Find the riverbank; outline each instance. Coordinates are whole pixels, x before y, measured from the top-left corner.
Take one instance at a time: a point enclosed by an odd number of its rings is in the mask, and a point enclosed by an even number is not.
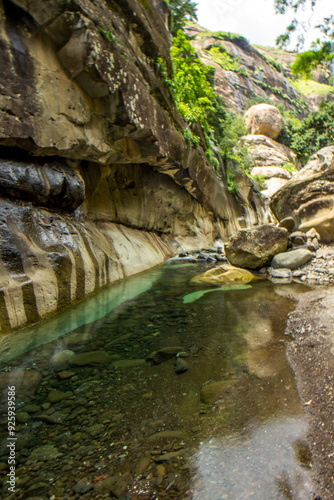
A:
[[[289,316],[286,334],[293,336],[293,341],[289,344],[287,352],[289,361],[295,373],[300,397],[304,407],[308,422],[308,441],[312,457],[312,474],[317,494],[314,498],[320,500],[332,500],[334,495],[334,422],[333,418],[334,402],[334,345],[333,324],[334,314],[333,310],[334,300],[334,291],[332,287],[322,287],[302,295],[296,308]]]

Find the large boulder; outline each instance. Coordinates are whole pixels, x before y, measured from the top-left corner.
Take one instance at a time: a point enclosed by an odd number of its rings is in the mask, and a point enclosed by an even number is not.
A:
[[[228,243],[225,246],[226,255],[230,263],[235,266],[254,269],[262,267],[269,263],[276,254],[286,251],[288,243],[289,232],[285,229],[270,225],[264,225],[249,229],[242,229],[229,239]]]
[[[263,103],[264,104],[253,105],[245,114],[245,121],[248,132],[252,135],[264,135],[274,139],[278,137],[284,126],[284,121],[283,117],[279,111],[275,106]]]
[[[334,239],[334,147],[330,146],[322,149],[314,155],[311,158],[307,165],[300,171],[279,190],[273,195],[270,206],[277,219],[281,220],[287,217],[292,217],[295,221],[295,229],[305,232],[314,227],[324,242],[332,242]]]

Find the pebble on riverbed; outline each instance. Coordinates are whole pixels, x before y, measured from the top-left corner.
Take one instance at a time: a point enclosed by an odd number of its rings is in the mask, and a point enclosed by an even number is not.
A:
[[[177,374],[181,374],[186,372],[189,368],[188,365],[182,358],[178,357],[177,358],[176,363],[174,369]]]

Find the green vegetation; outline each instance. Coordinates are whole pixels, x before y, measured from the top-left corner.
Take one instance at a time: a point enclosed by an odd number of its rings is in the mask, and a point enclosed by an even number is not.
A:
[[[110,42],[114,44],[116,44],[116,38],[112,31],[113,30],[106,30],[101,27],[99,29],[103,36]]]
[[[320,110],[311,112],[307,117],[300,121],[287,111],[285,114],[285,127],[278,140],[291,148],[297,155],[298,160],[305,164],[308,160],[310,156],[323,147],[334,144],[334,103],[323,101],[320,105]]]
[[[171,55],[173,64],[174,78],[169,83],[176,105],[186,121],[190,123],[196,121],[205,127],[207,120],[207,110],[212,110],[213,88],[209,78],[213,76],[213,69],[203,64],[196,54],[195,50],[190,43],[183,31],[179,30],[177,35],[173,40],[173,46],[171,50]]]
[[[282,168],[291,173],[297,172],[297,170],[295,164],[294,164],[290,162],[286,163],[282,165],[281,164],[281,169]]]
[[[232,71],[247,77],[249,77],[249,75],[242,63],[238,61],[238,59],[230,55],[227,51],[221,44],[217,44],[211,48],[208,52],[210,55],[213,61],[220,65],[224,70],[228,71]]]
[[[321,42],[318,38],[311,46],[312,50],[300,53],[292,66],[292,70],[295,75],[301,75],[309,78],[312,70],[316,68],[320,65],[327,64],[333,57],[332,42],[334,38],[334,14],[323,18],[322,22],[315,26],[325,37]],[[302,22],[295,17],[287,28],[285,32],[276,39],[276,44],[282,47],[286,47],[290,44],[292,39],[296,42],[298,49],[302,49],[305,41],[305,35],[311,26]],[[298,8],[308,9],[311,15],[310,18],[311,21],[318,2],[315,0],[274,0],[275,9],[277,13],[284,14],[289,10],[297,14]]]
[[[311,79],[301,79],[292,82],[293,86],[295,87],[297,91],[307,96],[314,94],[322,96],[325,96],[329,94],[334,92],[334,88],[332,86],[320,83],[315,81]]]
[[[196,4],[190,0],[165,0],[166,4],[170,7],[171,11],[171,31],[173,36],[176,36],[179,30],[182,30],[185,24],[189,20],[196,20],[197,18],[196,12],[197,8]]]

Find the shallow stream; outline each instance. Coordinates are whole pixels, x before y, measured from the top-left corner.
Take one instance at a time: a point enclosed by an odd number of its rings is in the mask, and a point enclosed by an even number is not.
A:
[[[212,286],[190,284],[191,278],[208,269],[206,264],[166,265],[106,290],[72,311],[37,326],[8,336],[0,341],[0,385],[2,389],[0,449],[1,498],[37,499],[114,498],[134,499],[187,498],[199,500],[248,500],[311,499],[310,458],[305,438],[306,425],[293,374],[285,355],[285,345],[289,340],[284,333],[288,313],[294,308],[294,296],[308,290],[306,286],[297,284],[279,285],[262,279],[240,289],[214,290]],[[8,467],[7,386],[16,386],[15,495],[8,491]],[[172,355],[158,364],[146,361],[150,353],[171,347]],[[36,377],[7,375],[22,370],[37,372]],[[182,365],[187,371],[179,374],[175,372],[176,352]],[[201,295],[193,292],[211,290]]]

